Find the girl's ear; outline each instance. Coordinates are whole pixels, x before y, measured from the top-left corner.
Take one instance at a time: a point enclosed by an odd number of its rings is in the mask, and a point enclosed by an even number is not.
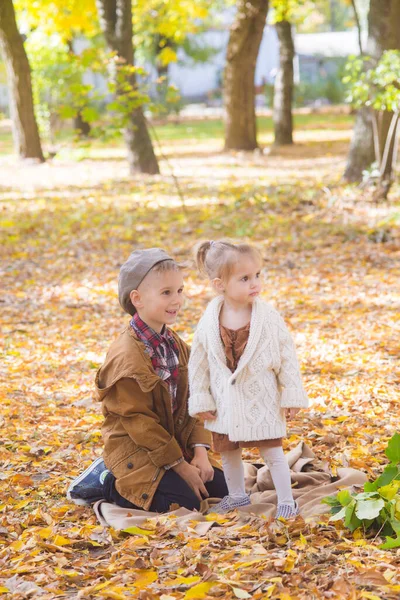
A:
[[[219,278],[214,278],[211,282],[215,289],[219,292],[224,292],[224,286],[223,281]]]
[[[142,308],[143,306],[143,304],[139,293],[138,290],[132,290],[130,293],[130,299],[132,303],[132,304],[136,309],[138,308]]]

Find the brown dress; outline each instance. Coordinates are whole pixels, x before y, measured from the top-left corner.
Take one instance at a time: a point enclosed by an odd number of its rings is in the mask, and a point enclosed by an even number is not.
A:
[[[220,334],[224,346],[227,364],[228,368],[233,372],[235,371],[242,355],[246,347],[250,330],[250,322],[248,324],[236,330],[229,329],[220,324]],[[213,448],[214,452],[223,452],[237,449],[237,448],[268,447],[275,447],[282,446],[282,438],[266,440],[262,440],[243,442],[234,442],[230,441],[228,435],[212,432]]]

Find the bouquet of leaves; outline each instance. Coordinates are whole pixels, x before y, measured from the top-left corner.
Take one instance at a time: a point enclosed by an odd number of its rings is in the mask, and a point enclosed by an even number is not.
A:
[[[334,496],[327,497],[322,501],[331,507],[331,521],[343,521],[345,526],[352,532],[362,527],[365,533],[371,533],[386,536],[386,542],[379,547],[385,549],[400,548],[400,434],[396,433],[389,441],[385,453],[390,462],[379,477],[374,481],[365,483],[363,492],[357,493],[351,493],[347,490],[341,490]]]

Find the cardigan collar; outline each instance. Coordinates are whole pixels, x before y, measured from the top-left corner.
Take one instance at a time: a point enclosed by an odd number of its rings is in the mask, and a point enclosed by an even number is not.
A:
[[[216,358],[224,365],[231,375],[232,375],[226,364],[226,357],[220,333],[219,320],[219,316],[224,299],[222,295],[213,299],[209,304],[206,310],[207,319],[210,333],[211,349]],[[261,325],[262,301],[260,298],[256,298],[253,303],[250,324],[249,338],[245,349],[242,356],[239,361],[235,374],[237,374],[250,360],[258,346],[260,339],[262,329]]]

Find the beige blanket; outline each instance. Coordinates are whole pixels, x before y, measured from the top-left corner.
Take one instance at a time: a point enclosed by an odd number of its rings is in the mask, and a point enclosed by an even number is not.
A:
[[[319,503],[322,498],[334,494],[340,489],[363,485],[367,479],[364,473],[351,468],[338,469],[337,477],[333,478],[319,466],[315,456],[309,447],[302,441],[297,447],[286,454],[291,471],[291,477],[294,497],[298,502],[300,509],[300,514],[305,518],[329,512],[329,506]],[[241,509],[241,513],[253,514],[266,517],[273,516],[276,510],[276,495],[272,482],[268,467],[245,463],[246,489],[250,495],[252,504]],[[118,530],[134,526],[140,527],[146,519],[153,517],[160,516],[155,513],[123,508],[100,500],[93,507],[100,523],[105,526],[110,526]],[[204,535],[213,524],[209,519],[205,519],[204,513],[216,503],[218,499],[208,499],[201,504],[201,512],[192,511],[182,508],[166,514],[175,516],[176,527],[180,530],[184,529],[189,521],[198,521],[196,528],[197,535]]]

